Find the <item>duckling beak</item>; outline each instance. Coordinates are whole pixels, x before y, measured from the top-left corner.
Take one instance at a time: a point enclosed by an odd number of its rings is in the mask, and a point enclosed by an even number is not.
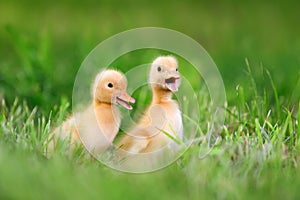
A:
[[[117,95],[116,100],[117,104],[118,104],[129,110],[132,110],[132,106],[128,103],[130,102],[131,103],[135,103],[135,99],[133,98],[125,92],[123,93],[121,93],[118,97]]]
[[[166,79],[165,80],[166,87],[171,91],[174,92],[178,91],[178,90],[180,83],[180,77],[178,76],[172,76],[174,77],[170,77]]]

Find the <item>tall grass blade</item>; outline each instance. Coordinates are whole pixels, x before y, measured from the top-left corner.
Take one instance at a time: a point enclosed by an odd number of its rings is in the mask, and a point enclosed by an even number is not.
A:
[[[276,103],[277,112],[276,112],[277,114],[277,118],[280,119],[281,117],[281,112],[279,98],[277,90],[273,80],[270,74],[269,70],[266,69],[266,72],[270,81],[273,91]]]

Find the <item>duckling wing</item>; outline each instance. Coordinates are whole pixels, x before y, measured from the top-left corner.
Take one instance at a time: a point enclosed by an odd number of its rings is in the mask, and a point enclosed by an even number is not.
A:
[[[117,144],[117,148],[118,146],[121,150],[126,151],[129,153],[133,153],[134,154],[142,152],[145,148],[146,149],[150,142],[151,141],[144,136],[148,133],[145,130],[141,129],[136,129],[132,131],[131,131],[130,135],[126,134]]]

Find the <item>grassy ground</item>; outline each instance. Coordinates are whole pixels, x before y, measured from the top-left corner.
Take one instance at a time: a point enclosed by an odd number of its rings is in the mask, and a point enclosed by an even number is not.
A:
[[[299,55],[300,50],[299,3],[295,1],[266,3],[260,1],[254,2],[203,2],[140,2],[130,1],[122,6],[116,2],[70,1],[66,0],[59,3],[33,1],[0,1],[0,100],[0,199],[31,199],[35,198],[54,199],[80,199],[85,198],[118,199],[122,198],[135,199],[206,199],[210,198],[223,199],[274,199],[299,199],[300,173],[299,169],[300,131],[299,127],[300,67]],[[191,36],[204,46],[216,62],[224,80],[229,104],[224,108],[227,114],[225,124],[220,132],[222,139],[205,158],[200,157],[207,149],[205,140],[193,145],[178,161],[168,168],[150,174],[134,175],[113,171],[90,158],[80,150],[68,158],[63,145],[50,160],[43,156],[43,142],[52,127],[61,122],[70,112],[71,95],[75,74],[84,58],[98,43],[111,35],[127,29],[142,26],[161,26],[177,30]],[[207,104],[207,94],[200,83],[195,82],[193,86],[199,88],[199,100],[202,106],[200,110],[203,115],[200,126],[204,131],[209,121],[210,111]],[[134,53],[117,62],[126,71],[128,67],[153,58],[154,52],[142,52],[146,55]],[[148,96],[139,102],[147,102]]]

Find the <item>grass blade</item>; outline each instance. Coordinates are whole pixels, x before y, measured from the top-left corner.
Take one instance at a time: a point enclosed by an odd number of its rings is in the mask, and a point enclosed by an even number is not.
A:
[[[277,115],[277,117],[279,120],[281,116],[281,112],[279,98],[277,90],[273,80],[270,74],[269,70],[266,69],[266,72],[270,81],[273,91],[276,103],[277,113],[276,111]]]
[[[162,132],[168,137],[178,144],[181,145],[179,144],[183,144],[183,142],[179,139],[175,137],[166,131],[158,128],[156,126],[156,128]]]

